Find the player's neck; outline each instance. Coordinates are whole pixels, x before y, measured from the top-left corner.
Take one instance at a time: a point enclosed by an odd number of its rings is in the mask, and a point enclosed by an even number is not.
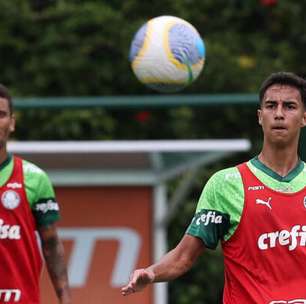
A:
[[[276,149],[266,148],[264,147],[261,152],[258,156],[258,158],[264,165],[272,170],[281,176],[287,176],[290,171],[294,169],[297,165],[299,161],[299,159],[296,148],[294,151],[287,149]]]
[[[7,151],[6,146],[5,147],[1,147],[0,150],[0,165],[7,160],[8,156],[8,155]]]

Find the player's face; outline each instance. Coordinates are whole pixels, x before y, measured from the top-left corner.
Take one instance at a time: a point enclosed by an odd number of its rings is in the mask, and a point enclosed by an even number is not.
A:
[[[264,95],[261,107],[258,111],[258,115],[259,123],[262,127],[264,135],[266,141],[287,146],[289,143],[297,143],[299,136],[301,127],[306,126],[306,110],[303,104],[299,90],[294,87],[286,85],[275,84],[268,88]]]
[[[8,102],[5,98],[0,98],[0,149],[1,149],[5,146],[11,132],[13,132],[15,128],[15,118],[10,111],[9,107]]]

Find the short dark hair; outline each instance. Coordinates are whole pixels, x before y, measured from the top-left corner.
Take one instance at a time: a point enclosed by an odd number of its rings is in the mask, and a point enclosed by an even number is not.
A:
[[[303,78],[291,72],[276,72],[278,73],[273,73],[266,79],[265,79],[260,88],[259,93],[260,102],[261,104],[265,93],[269,87],[275,84],[286,85],[294,87],[298,89],[300,93],[303,104],[306,109],[306,80]]]
[[[10,113],[11,114],[13,114],[13,105],[12,98],[7,87],[2,84],[0,84],[0,98],[6,99],[8,101],[8,105]]]

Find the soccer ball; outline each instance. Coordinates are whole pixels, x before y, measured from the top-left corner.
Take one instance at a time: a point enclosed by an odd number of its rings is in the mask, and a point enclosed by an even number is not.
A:
[[[172,16],[161,16],[152,19],[143,25],[136,33],[131,44],[129,57],[134,73],[139,80],[150,88],[163,92],[174,92],[182,89],[194,81],[199,75],[204,65],[205,59],[205,46],[204,42],[195,28],[188,22],[180,18]]]

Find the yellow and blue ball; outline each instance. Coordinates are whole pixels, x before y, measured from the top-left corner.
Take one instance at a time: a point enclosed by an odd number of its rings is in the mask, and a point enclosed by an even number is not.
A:
[[[203,40],[195,28],[188,22],[180,18],[172,16],[161,16],[152,19],[145,23],[136,33],[131,44],[129,57],[134,73],[139,80],[150,88],[163,92],[175,92],[180,90],[192,83],[200,74],[203,68],[205,60],[205,45]]]

